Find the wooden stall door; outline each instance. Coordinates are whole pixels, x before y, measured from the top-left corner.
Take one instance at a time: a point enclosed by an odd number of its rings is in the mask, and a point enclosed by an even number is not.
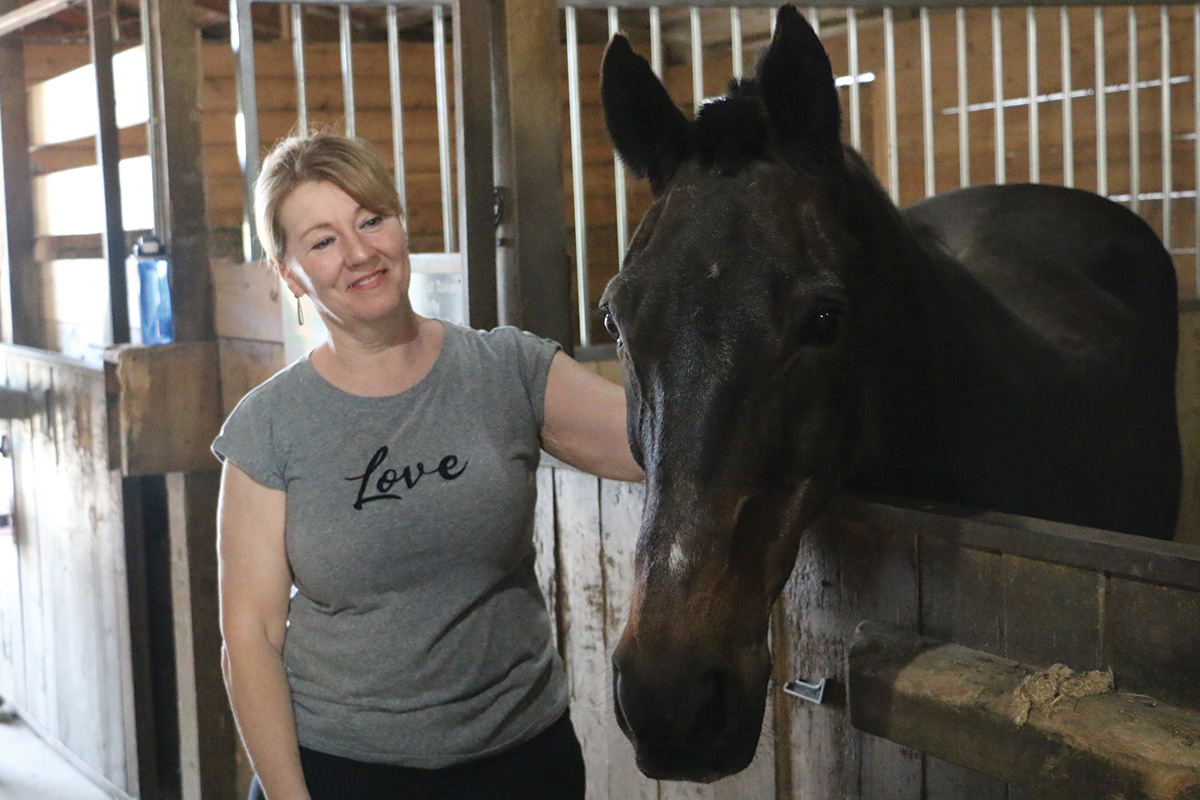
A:
[[[0,694],[12,700],[51,741],[58,742],[75,765],[112,790],[133,794],[138,791],[134,733],[129,613],[120,477],[108,469],[104,379],[101,371],[49,353],[4,346],[0,350],[0,384],[22,400],[9,410],[13,418],[0,425],[6,443],[0,461]],[[6,493],[16,487],[6,525]]]

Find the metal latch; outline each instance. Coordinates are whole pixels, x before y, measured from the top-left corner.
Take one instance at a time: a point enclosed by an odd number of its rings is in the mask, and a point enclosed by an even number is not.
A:
[[[826,684],[826,679],[822,678],[814,683],[810,683],[797,679],[785,683],[782,688],[785,693],[790,695],[815,704],[819,704],[823,702]]]

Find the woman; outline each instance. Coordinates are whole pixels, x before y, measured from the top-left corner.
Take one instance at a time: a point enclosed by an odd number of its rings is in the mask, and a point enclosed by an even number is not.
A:
[[[565,680],[533,569],[532,520],[540,448],[594,475],[640,481],[626,438],[622,389],[586,370],[546,340],[507,327],[484,333],[415,314],[408,300],[409,263],[402,209],[389,172],[358,140],[322,134],[286,139],[265,159],[256,188],[256,216],[266,255],[296,297],[309,295],[329,330],[328,340],[242,398],[212,446],[223,465],[218,537],[226,683],[240,732],[257,774],[251,796],[279,800],[337,798],[582,798],[584,763],[566,709]]]

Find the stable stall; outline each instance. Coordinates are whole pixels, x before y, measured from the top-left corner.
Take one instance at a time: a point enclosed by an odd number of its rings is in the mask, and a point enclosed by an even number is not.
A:
[[[162,3],[120,6],[113,20],[91,2],[86,29],[68,2],[26,4],[0,15],[0,106],[6,222],[0,277],[4,375],[0,500],[11,469],[14,500],[0,512],[0,693],[117,797],[237,797],[248,779],[221,684],[213,538],[217,465],[206,448],[222,418],[245,392],[320,339],[313,312],[301,327],[276,278],[261,264],[246,202],[261,150],[296,126],[340,125],[371,141],[394,169],[408,212],[417,310],[482,327],[512,323],[553,338],[615,380],[622,376],[594,307],[650,197],[613,159],[599,107],[599,61],[610,32],[623,29],[689,111],[751,69],[775,19],[769,6],[503,3]],[[775,671],[759,755],[745,773],[708,786],[650,781],[640,775],[612,713],[610,653],[625,622],[643,497],[640,487],[597,480],[547,460],[539,472],[538,569],[553,613],[594,798],[1059,797],[1193,797],[1197,784],[1200,579],[1200,313],[1197,297],[1200,12],[1193,6],[860,5],[803,8],[830,51],[844,108],[844,138],[859,147],[899,204],[968,183],[1038,181],[1085,187],[1135,208],[1165,239],[1180,275],[1179,405],[1186,479],[1177,541],[1167,543],[967,509],[917,507],[896,498],[843,497],[808,535],[772,622]],[[125,259],[134,237],[154,233],[168,246],[175,343],[131,345]],[[50,136],[36,123],[51,81],[91,64],[77,81],[98,98],[94,128]],[[1148,754],[1134,764],[1096,734],[1096,719],[1135,719]],[[65,215],[38,216],[84,191],[98,196],[99,225],[57,228]],[[90,30],[89,44],[38,41],[16,34],[37,21]],[[142,117],[122,117],[112,75],[135,64],[120,86],[144,85]],[[1112,675],[1112,683],[1078,697],[1055,665]],[[1022,709],[1026,677],[1052,683]],[[1011,714],[963,696],[1015,703]]]

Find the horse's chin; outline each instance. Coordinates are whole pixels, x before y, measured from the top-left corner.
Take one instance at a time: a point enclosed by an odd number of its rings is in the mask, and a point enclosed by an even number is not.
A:
[[[631,727],[618,701],[615,706],[617,721],[621,729],[634,746],[637,766],[647,778],[658,780],[710,783],[740,772],[749,766],[756,754],[765,704],[735,729],[718,738],[704,737],[707,741],[693,739],[663,738],[641,735]]]
[[[757,746],[757,736],[752,736],[748,742],[740,744],[730,743],[717,748],[700,749],[666,745],[658,746],[651,743],[639,744],[636,748],[636,759],[638,768],[646,777],[657,780],[710,783],[740,772],[748,767],[754,757]]]

